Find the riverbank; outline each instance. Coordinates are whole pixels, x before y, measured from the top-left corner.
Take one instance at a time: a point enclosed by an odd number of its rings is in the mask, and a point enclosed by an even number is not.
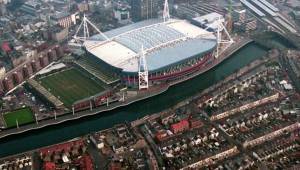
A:
[[[236,79],[241,79],[245,76],[249,74],[249,73],[254,74],[252,71],[265,64],[266,60],[262,59],[257,59],[236,72],[233,73],[227,77],[223,80],[215,84],[215,85],[205,89],[198,94],[193,95],[193,96],[188,98],[185,100],[180,102],[171,108],[169,108],[160,112],[149,115],[146,116],[140,119],[130,122],[130,126],[134,128],[143,124],[147,121],[156,119],[160,117],[165,117],[162,115],[170,113],[190,103],[195,102],[201,98],[202,97],[212,93],[215,91],[220,91],[220,87],[226,89],[230,87]],[[71,141],[77,140],[82,138],[82,137],[79,137],[63,142],[60,143],[65,143]],[[31,151],[25,152],[21,154],[32,154],[32,153],[37,151],[38,150],[33,150]],[[109,131],[113,128],[109,128],[102,131],[96,133],[106,132],[104,131]],[[2,159],[7,159],[15,156],[7,156],[9,157],[5,157]],[[84,137],[83,138],[85,140],[88,138]],[[41,151],[41,148],[37,149]],[[48,147],[46,148],[50,147],[52,146],[46,146]],[[58,145],[60,144],[56,144],[54,145]]]
[[[188,80],[193,78],[199,75],[204,73],[223,62],[223,61],[227,59],[234,53],[253,41],[247,38],[245,38],[230,47],[217,59],[212,64],[205,68],[193,74],[176,81],[174,81],[165,86],[154,87],[146,91],[138,92],[137,95],[122,102],[123,101],[113,103],[106,106],[78,112],[65,114],[57,117],[53,119],[49,119],[41,121],[40,122],[36,121],[36,124],[30,124],[11,129],[6,129],[0,132],[0,139],[8,136],[23,133],[27,131],[43,128],[52,125],[56,125],[68,121],[79,119],[83,117],[94,115],[113,110],[117,108],[126,106],[136,102],[144,100],[163,93],[167,91],[170,87]]]
[[[0,151],[1,149],[0,157],[22,152],[45,146],[64,141],[96,131],[112,127],[116,124],[124,123],[125,121],[130,122],[139,119],[143,117],[172,107],[181,101],[209,87],[219,81],[222,80],[229,75],[243,67],[254,60],[260,58],[266,54],[266,49],[253,43],[252,43],[233,54],[234,55],[218,66],[190,80],[174,86],[164,93],[152,98],[129,105],[123,108],[119,108],[115,110],[77,120],[67,122],[53,126],[49,126],[38,130],[34,130],[17,135],[8,136],[0,140]]]
[[[200,93],[192,96],[182,101],[170,108],[161,112],[152,114],[153,115],[148,115],[141,119],[136,120],[131,122],[131,126],[136,127],[134,126],[138,126],[141,124],[146,123],[143,121],[148,120],[155,119],[159,117],[165,112],[169,112],[173,110],[175,110],[188,104],[189,103],[206,96],[211,96],[216,90],[220,91],[220,89],[227,89],[232,86],[233,86],[235,80],[239,80],[250,73],[257,68],[260,67],[266,63],[266,60],[262,58],[254,61],[250,63],[246,66],[234,73],[230,75],[223,80],[208,88],[207,88]]]

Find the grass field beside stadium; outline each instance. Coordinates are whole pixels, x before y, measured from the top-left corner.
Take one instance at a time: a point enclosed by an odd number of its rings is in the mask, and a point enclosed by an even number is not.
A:
[[[49,90],[49,88],[51,93],[58,98],[63,102],[65,106],[70,107],[74,102],[99,93],[105,90],[104,88],[95,81],[90,78],[82,73],[82,72],[75,68],[71,68],[71,69],[66,70],[41,78],[39,81],[43,87],[44,87],[48,90]]]
[[[18,126],[17,125],[17,120],[19,125],[19,126],[25,124],[29,123],[34,122],[34,117],[33,113],[30,108],[22,108],[24,109],[20,109],[10,112],[4,113],[3,116],[7,128],[14,127]]]

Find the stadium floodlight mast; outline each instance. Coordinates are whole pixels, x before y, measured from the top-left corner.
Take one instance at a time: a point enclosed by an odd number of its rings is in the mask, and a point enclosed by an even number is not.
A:
[[[168,21],[170,19],[170,15],[169,10],[168,0],[165,0],[164,4],[163,17],[164,22]]]
[[[84,13],[83,19],[76,32],[73,38],[74,38],[74,40],[80,43],[82,43],[87,40],[90,36],[89,26],[91,26],[91,28],[92,28],[103,37],[104,37],[105,40],[109,40],[109,38],[103,33],[90,21],[88,19]],[[81,29],[83,29],[83,36],[78,36]]]
[[[217,25],[217,30],[216,35],[217,33],[217,46],[216,51],[215,58],[218,58],[221,53],[222,53],[234,43],[234,42],[221,20],[221,17],[219,17]],[[225,35],[224,39],[223,39],[222,32],[223,30],[225,34]],[[222,46],[222,44],[225,44],[226,46],[224,48],[220,46]],[[219,48],[222,48],[222,52],[221,49]]]
[[[143,47],[144,46],[142,46],[139,59],[138,71],[139,81],[139,90],[144,89],[148,89],[149,85],[148,84],[148,70],[146,61],[145,54]]]

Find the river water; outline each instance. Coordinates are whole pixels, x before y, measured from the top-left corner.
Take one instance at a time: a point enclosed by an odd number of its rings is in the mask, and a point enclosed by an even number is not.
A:
[[[261,57],[266,54],[267,50],[264,48],[254,43],[251,43],[246,46],[235,53],[228,59],[216,67],[207,72],[192,79],[172,87],[166,92],[162,94],[143,101],[138,102],[128,106],[111,111],[78,120],[62,123],[64,124],[51,126],[17,135],[7,137],[3,139],[0,139],[0,158],[10,155],[23,152],[45,146],[57,143],[90,133],[112,127],[114,125],[120,123],[129,122],[143,117],[148,114],[155,113],[168,108],[189,97],[192,96],[228,76],[242,67],[248,64],[252,61]]]

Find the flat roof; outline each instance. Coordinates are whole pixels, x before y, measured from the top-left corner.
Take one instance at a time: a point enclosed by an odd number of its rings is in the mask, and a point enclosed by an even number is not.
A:
[[[216,38],[212,33],[194,25],[185,20],[177,20],[173,19],[167,22],[163,22],[159,19],[153,19],[140,22],[123,27],[104,33],[111,40],[105,40],[98,35],[91,37],[91,39],[86,41],[84,44],[88,52],[92,54],[108,64],[121,69],[125,72],[138,72],[139,54],[142,47],[144,48],[147,65],[149,71],[154,71],[179,62],[199,54],[208,52],[215,48],[216,44]]]
[[[193,19],[200,22],[206,22],[210,23],[215,21],[219,19],[220,18],[221,20],[225,20],[224,19],[223,15],[220,14],[215,12],[214,12],[204,15],[194,18]]]
[[[265,0],[258,0],[261,2],[275,12],[279,12],[279,9],[272,5],[272,4]]]
[[[257,0],[252,0],[252,2],[253,2],[262,9],[272,16],[278,16],[276,15],[278,14],[273,11],[268,7],[259,1]]]
[[[208,29],[212,29],[217,30],[219,23],[219,19],[221,22],[225,22],[225,21],[224,17],[220,14],[215,12],[211,13],[201,16],[197,17],[196,17],[192,19],[193,21],[202,25],[208,27]]]
[[[246,0],[241,0],[242,3],[252,10],[258,15],[261,17],[265,17],[266,15],[254,6]]]

